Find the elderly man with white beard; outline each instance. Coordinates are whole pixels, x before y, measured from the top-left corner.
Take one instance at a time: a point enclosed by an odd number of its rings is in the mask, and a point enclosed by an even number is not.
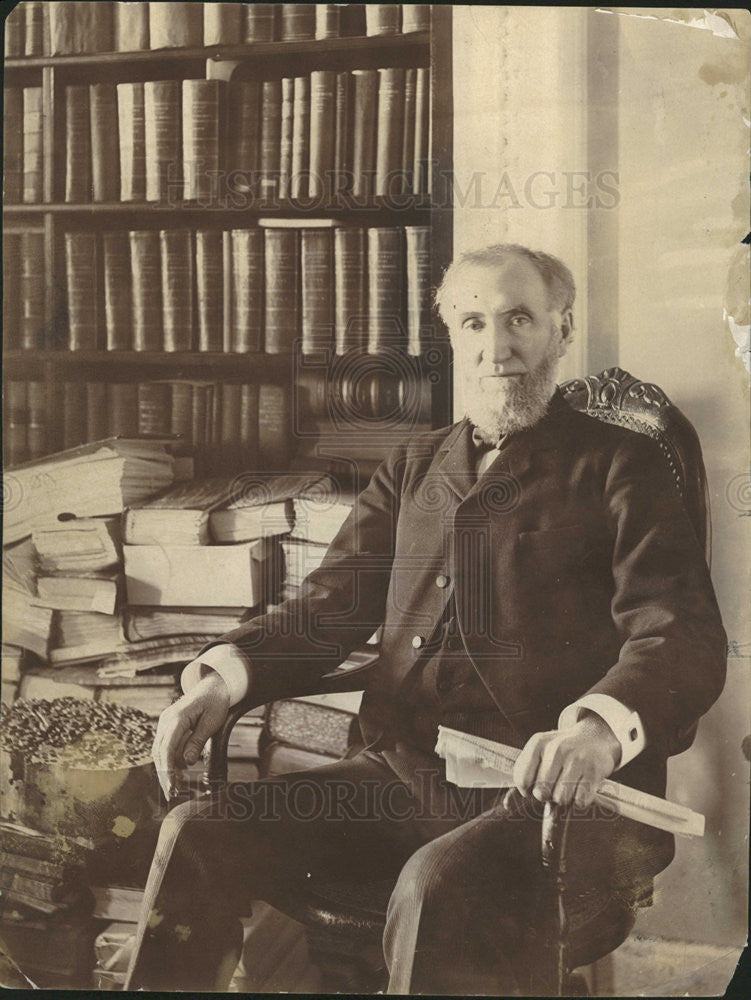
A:
[[[416,436],[393,452],[376,473],[318,569],[308,576],[297,599],[247,623],[206,648],[182,675],[185,695],[160,718],[153,754],[165,784],[184,763],[193,763],[232,705],[249,692],[258,700],[301,693],[383,625],[379,661],[367,676],[359,718],[362,741],[342,762],[230,788],[219,801],[181,805],[165,820],[151,871],[128,986],[150,989],[224,989],[240,949],[237,920],[254,898],[278,903],[308,879],[395,880],[382,943],[391,993],[529,994],[541,945],[540,819],[545,801],[574,805],[579,821],[570,826],[570,880],[575,925],[603,923],[613,896],[635,903],[673,856],[672,836],[629,820],[606,818],[591,810],[596,788],[615,771],[620,782],[663,796],[668,756],[686,748],[682,736],[716,699],[724,681],[725,637],[703,554],[658,447],[645,436],[602,423],[570,409],[555,386],[558,363],[573,339],[574,282],[568,268],[556,258],[515,245],[498,245],[465,254],[450,266],[436,297],[462,376],[465,417],[450,427]],[[511,788],[461,790],[450,784],[435,747],[439,724],[520,748]]]

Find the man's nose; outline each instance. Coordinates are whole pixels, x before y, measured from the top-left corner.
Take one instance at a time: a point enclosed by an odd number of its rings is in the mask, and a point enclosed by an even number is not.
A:
[[[486,330],[485,341],[483,348],[483,360],[492,363],[501,363],[509,359],[512,353],[510,336],[505,324],[499,322],[493,325],[489,325]]]

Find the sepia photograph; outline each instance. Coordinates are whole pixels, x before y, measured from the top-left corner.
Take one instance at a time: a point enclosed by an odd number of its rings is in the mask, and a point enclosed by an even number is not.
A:
[[[747,996],[751,731],[751,15],[746,8],[225,2],[32,2],[3,2],[2,287],[3,561],[0,736],[0,987],[20,991],[535,997]]]

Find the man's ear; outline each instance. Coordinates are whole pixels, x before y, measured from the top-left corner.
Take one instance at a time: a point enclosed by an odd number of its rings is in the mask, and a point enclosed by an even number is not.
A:
[[[560,327],[560,332],[561,338],[559,344],[559,349],[558,354],[559,358],[565,355],[574,338],[574,326],[572,309],[568,309],[562,315]]]

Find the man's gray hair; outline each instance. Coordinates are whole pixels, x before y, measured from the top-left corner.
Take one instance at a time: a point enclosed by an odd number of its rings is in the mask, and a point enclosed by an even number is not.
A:
[[[563,312],[573,308],[576,292],[573,275],[567,266],[558,258],[542,251],[534,251],[520,244],[504,243],[464,252],[449,265],[435,294],[435,304],[442,319],[449,326],[451,303],[448,298],[450,289],[459,268],[465,265],[478,265],[487,266],[500,265],[510,256],[516,256],[529,261],[536,269],[545,283],[549,293],[551,305]]]

